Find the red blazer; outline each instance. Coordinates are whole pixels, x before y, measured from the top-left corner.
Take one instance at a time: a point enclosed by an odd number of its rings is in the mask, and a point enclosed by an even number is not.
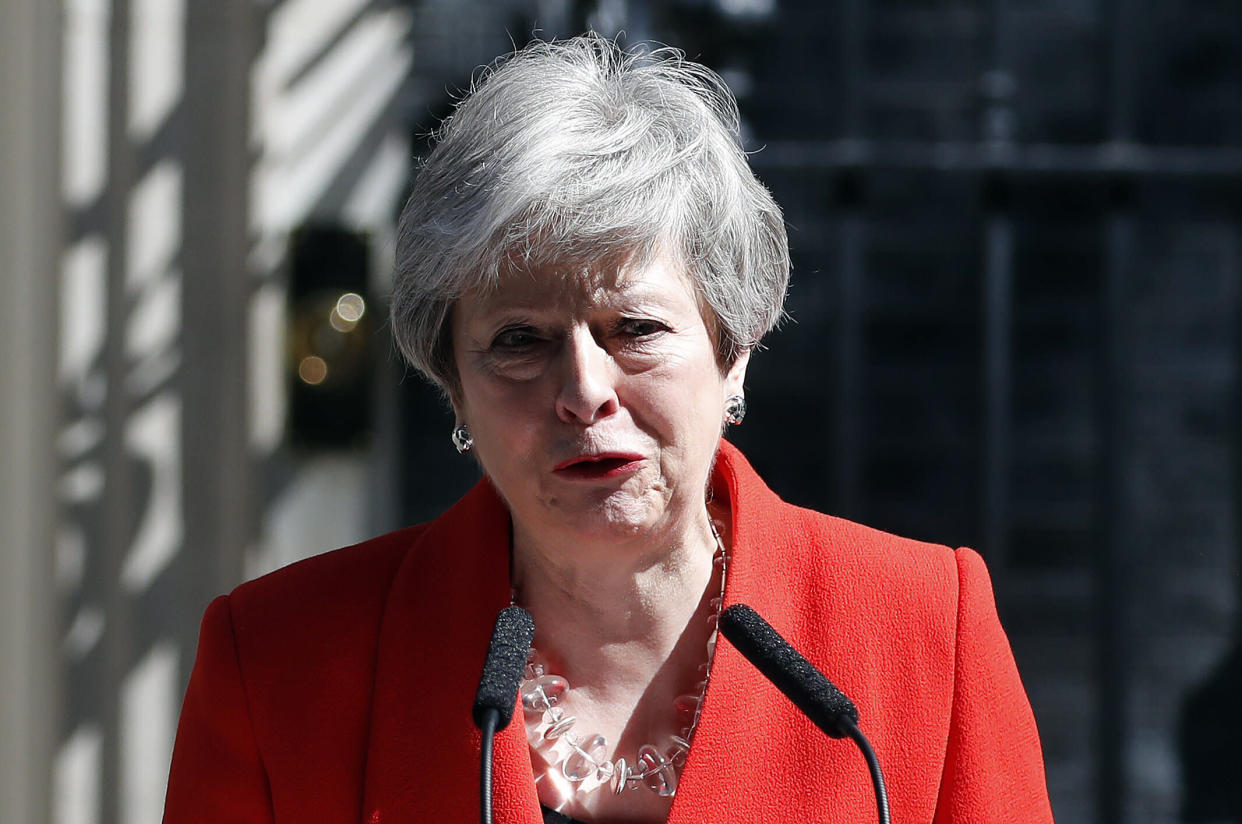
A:
[[[509,516],[493,488],[484,480],[438,520],[292,565],[216,599],[207,610],[176,740],[165,812],[165,822],[366,822],[471,822],[478,818],[479,736],[471,723],[471,707],[495,614],[508,603]],[[1036,726],[995,610],[986,569],[976,553],[920,543],[788,505],[767,488],[736,449],[723,442],[713,480],[716,498],[729,496],[734,534],[725,603],[749,603],[852,698],[885,771],[895,823],[1051,822]],[[876,813],[866,764],[852,742],[826,738],[722,638],[694,740],[668,820],[675,823],[809,821],[874,822]],[[542,824],[520,709],[495,741],[495,820],[500,824]]]

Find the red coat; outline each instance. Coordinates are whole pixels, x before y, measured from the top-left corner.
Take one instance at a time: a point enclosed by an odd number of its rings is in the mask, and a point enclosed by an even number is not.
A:
[[[438,520],[301,562],[239,587],[209,605],[178,730],[165,812],[165,822],[363,822],[371,824],[470,822],[478,819],[479,736],[471,723],[471,706],[495,614],[508,603],[509,514],[490,485],[483,481]],[[723,442],[713,480],[717,498],[727,494],[733,512],[733,543],[725,603],[749,603],[852,698],[884,768],[896,823],[1051,822],[1036,725],[996,614],[986,569],[975,552],[919,543],[786,504],[766,487],[736,449]],[[823,736],[727,642],[720,641],[696,734],[669,818],[669,822],[874,822],[876,813],[865,763],[853,743]],[[520,709],[495,741],[495,803],[497,824],[542,824]]]

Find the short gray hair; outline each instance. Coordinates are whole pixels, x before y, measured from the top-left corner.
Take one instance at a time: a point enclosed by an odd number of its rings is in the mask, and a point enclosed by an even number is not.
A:
[[[670,251],[685,269],[714,316],[719,357],[727,365],[753,346],[781,320],[790,267],[787,237],[780,209],[750,169],[741,146],[737,103],[719,75],[670,48],[624,50],[614,42],[591,33],[570,40],[533,43],[484,71],[435,136],[437,143],[417,174],[399,221],[391,312],[395,342],[411,364],[446,391],[457,386],[449,326],[452,305],[463,293],[492,286],[507,269],[547,263],[590,265],[619,256],[633,264]]]

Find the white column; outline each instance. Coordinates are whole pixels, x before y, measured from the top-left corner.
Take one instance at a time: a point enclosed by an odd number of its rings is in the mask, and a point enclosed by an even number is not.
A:
[[[54,431],[58,420],[56,337],[58,326],[56,295],[61,239],[59,195],[60,3],[43,0],[0,0],[0,161],[0,294],[6,307],[0,333],[0,455],[4,455],[0,475],[0,765],[0,815],[6,820],[43,824],[49,817],[51,758],[57,695],[52,562],[55,489]]]

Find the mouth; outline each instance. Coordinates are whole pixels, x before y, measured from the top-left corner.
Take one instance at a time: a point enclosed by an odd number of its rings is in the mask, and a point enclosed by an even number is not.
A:
[[[580,455],[558,464],[552,469],[557,476],[569,479],[586,480],[605,479],[623,476],[636,472],[644,459],[641,455],[629,453],[617,453],[612,452],[593,455]]]

